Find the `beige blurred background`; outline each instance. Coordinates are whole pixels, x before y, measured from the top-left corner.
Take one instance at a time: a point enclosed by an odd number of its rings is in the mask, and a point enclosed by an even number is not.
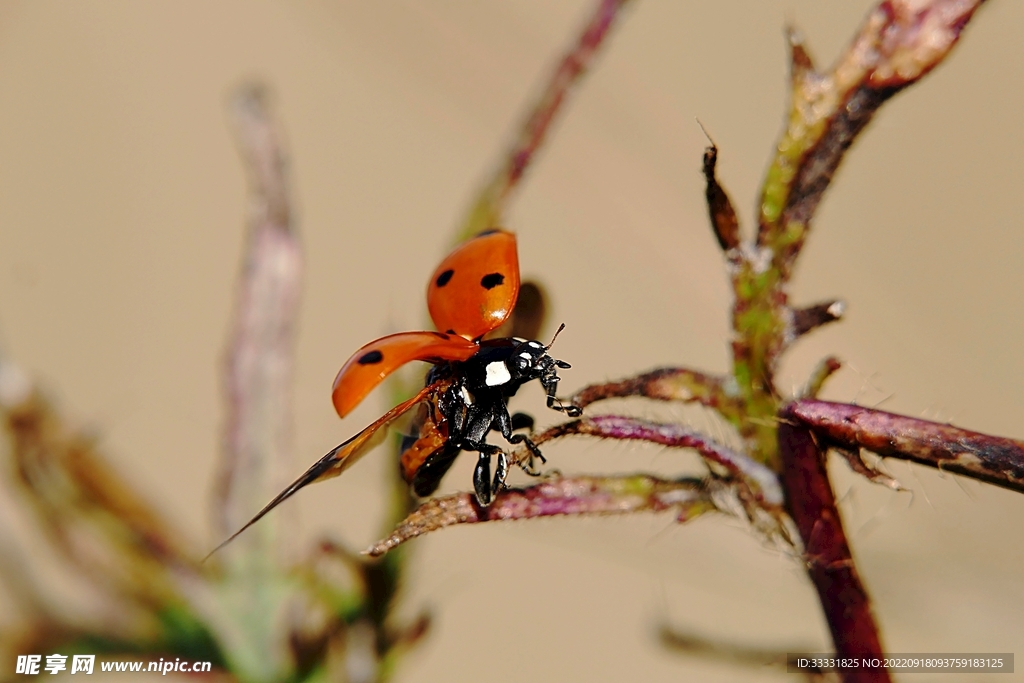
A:
[[[342,424],[327,397],[335,371],[354,349],[379,334],[423,325],[425,281],[477,187],[520,118],[523,107],[590,8],[590,0],[319,2],[7,2],[0,3],[0,344],[55,393],[67,414],[96,432],[119,469],[204,548],[211,546],[208,505],[223,411],[218,376],[242,238],[246,186],[224,113],[230,88],[253,77],[271,85],[291,150],[294,187],[307,261],[296,386],[295,473],[381,412],[384,396],[375,396]],[[639,0],[569,108],[513,206],[508,223],[519,235],[523,273],[546,283],[565,329],[557,355],[572,362],[565,389],[666,364],[726,370],[729,291],[703,205],[700,118],[720,146],[720,173],[749,229],[757,187],[783,116],[786,70],[782,25],[800,26],[820,64],[833,60],[872,3],[815,0],[699,2]],[[1000,0],[982,10],[947,65],[887,106],[850,155],[820,212],[794,284],[797,303],[842,295],[849,304],[848,319],[803,341],[784,364],[783,386],[798,386],[820,356],[836,352],[847,364],[825,396],[1024,438],[1024,288],[1021,183],[1024,178],[1024,3]],[[417,542],[408,605],[435,610],[435,631],[399,670],[399,681],[791,680],[791,675],[757,673],[665,652],[653,635],[662,620],[694,633],[762,646],[826,648],[827,634],[812,590],[797,564],[723,517],[676,527],[667,516],[627,519],[554,520],[449,530]],[[891,652],[1015,651],[1024,656],[1024,497],[898,462],[888,468],[913,494],[897,494],[849,476],[844,464],[832,462],[849,532]],[[375,538],[386,458],[376,457],[297,498],[304,540],[330,532],[360,547]],[[634,445],[581,442],[548,447],[550,463],[567,472],[693,470],[693,455]],[[720,431],[702,412],[620,403],[641,416],[668,416]],[[469,488],[468,458],[445,481],[444,490]],[[518,405],[552,422],[532,386]]]

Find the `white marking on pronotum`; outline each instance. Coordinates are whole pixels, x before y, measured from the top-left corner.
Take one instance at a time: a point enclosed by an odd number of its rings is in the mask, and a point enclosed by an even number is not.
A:
[[[507,382],[511,379],[511,375],[505,363],[501,361],[494,361],[485,367],[486,376],[485,377],[485,386],[496,386],[501,385]]]
[[[527,360],[532,360],[533,356],[529,353],[527,352],[523,352],[518,355],[522,358],[523,358]]]
[[[529,344],[528,345],[534,348],[542,348],[542,344],[536,341],[531,341],[527,343]]]

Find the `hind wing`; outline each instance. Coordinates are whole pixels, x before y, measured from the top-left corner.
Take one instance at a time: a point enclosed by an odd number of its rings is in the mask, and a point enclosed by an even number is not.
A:
[[[249,521],[211,552],[207,558],[228,544],[280,504],[306,486],[313,483],[338,476],[382,441],[386,437],[388,427],[410,410],[421,403],[432,403],[442,388],[442,382],[437,382],[426,386],[412,398],[394,407],[379,419],[351,438],[333,449],[316,462],[303,474],[274,498]]]

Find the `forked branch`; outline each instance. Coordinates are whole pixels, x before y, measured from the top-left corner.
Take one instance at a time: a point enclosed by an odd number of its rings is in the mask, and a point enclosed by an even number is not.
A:
[[[984,0],[884,0],[869,14],[858,35],[829,72],[819,73],[796,32],[790,30],[792,100],[786,128],[763,188],[757,244],[773,249],[773,262],[786,280],[806,238],[810,222],[845,153],[884,102],[907,86],[916,82],[941,62],[959,40],[962,30]]]

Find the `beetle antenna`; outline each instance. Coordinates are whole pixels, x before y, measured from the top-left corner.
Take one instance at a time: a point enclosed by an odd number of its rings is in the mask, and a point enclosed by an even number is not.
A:
[[[552,347],[560,333],[562,332],[565,327],[565,323],[561,323],[559,327],[554,334],[552,338],[550,343],[545,347],[545,351],[549,350]]]
[[[695,117],[695,121],[702,131],[705,136],[708,140],[711,146],[717,148],[716,144],[703,124],[700,119]]]

